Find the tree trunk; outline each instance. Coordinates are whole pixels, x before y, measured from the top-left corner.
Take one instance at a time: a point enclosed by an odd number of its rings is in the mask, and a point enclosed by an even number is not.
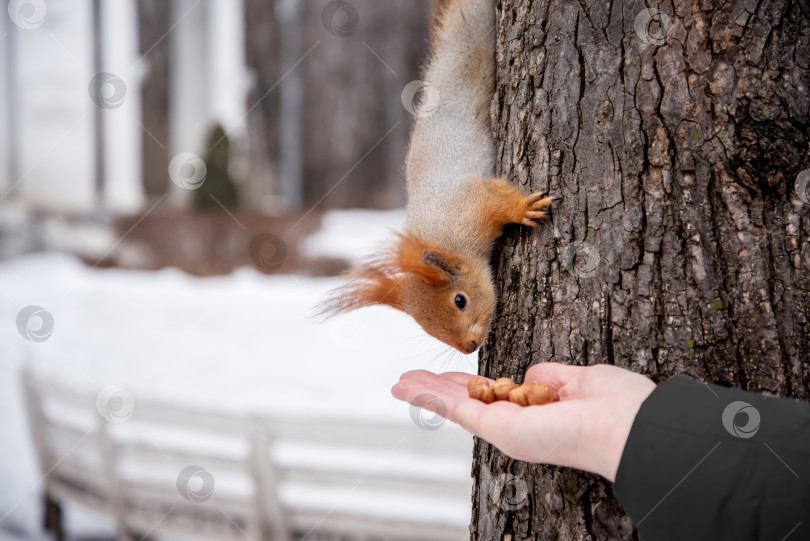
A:
[[[279,68],[279,24],[274,1],[260,0],[244,0],[245,36],[245,61],[252,74],[251,85],[247,96],[248,168],[244,202],[247,207],[265,209],[273,208],[274,201],[281,193],[279,177],[279,139],[280,93],[277,87],[282,74]]]
[[[810,395],[810,241],[810,170],[810,119],[808,113],[810,78],[810,11],[807,1],[737,1],[716,4],[707,0],[661,4],[658,11],[641,2],[499,0],[497,8],[497,83],[491,113],[498,144],[498,173],[526,189],[561,195],[548,222],[533,232],[519,226],[508,229],[494,256],[499,316],[481,354],[479,372],[489,377],[510,376],[519,381],[530,364],[549,361],[586,365],[608,362],[648,375],[658,382],[680,373],[705,381],[809,399]],[[472,539],[633,539],[633,525],[612,495],[612,486],[596,476],[569,469],[533,465],[508,459],[488,443],[475,441]]]
[[[167,192],[169,184],[168,170],[169,160],[168,146],[169,136],[169,84],[170,62],[170,41],[166,38],[171,28],[171,3],[164,0],[139,0],[137,4],[138,14],[139,52],[143,56],[142,65],[146,67],[144,76],[141,83],[142,117],[141,122],[143,186],[147,198],[156,199]]]
[[[324,0],[303,2],[303,52],[319,42],[317,47],[301,66],[304,88],[303,131],[305,143],[303,170],[303,200],[305,208],[315,205],[328,208],[386,208],[405,205],[404,161],[411,116],[402,105],[401,91],[409,82],[419,77],[418,60],[426,56],[429,6],[427,0],[401,1],[353,0],[341,10],[334,11],[335,2]]]

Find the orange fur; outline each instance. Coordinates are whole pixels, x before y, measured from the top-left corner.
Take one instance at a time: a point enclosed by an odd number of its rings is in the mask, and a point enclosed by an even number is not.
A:
[[[394,254],[395,266],[398,272],[410,272],[415,274],[428,284],[433,285],[440,285],[448,283],[451,277],[440,268],[427,262],[425,256],[430,253],[437,253],[452,266],[460,267],[461,259],[457,256],[450,255],[435,244],[410,232],[398,233],[398,241],[396,245]]]
[[[433,286],[446,285],[452,278],[440,268],[430,264],[425,260],[426,254],[437,253],[451,266],[460,267],[461,259],[444,251],[435,244],[410,232],[401,233],[397,233],[397,240],[393,246],[378,256],[369,260],[359,267],[353,270],[347,275],[348,281],[344,286],[337,288],[320,308],[319,313],[328,317],[335,314],[377,304],[387,305],[403,311],[405,302],[403,292],[406,280],[403,275],[410,274],[417,275],[425,284]]]
[[[515,186],[500,178],[494,178],[482,181],[486,184],[487,196],[481,201],[481,215],[487,218],[482,222],[493,228],[497,228],[498,235],[503,226],[509,223],[521,223],[527,210],[526,197]]]
[[[356,269],[348,275],[349,280],[344,286],[333,291],[328,300],[322,305],[320,313],[329,316],[367,306],[379,304],[387,305],[402,310],[401,282],[396,276],[388,274],[381,268],[372,264],[366,264]]]
[[[509,223],[514,223],[533,226],[537,225],[536,219],[546,216],[540,209],[553,203],[554,198],[547,197],[543,198],[540,194],[525,195],[515,186],[502,178],[494,178],[483,181],[487,190],[486,196],[480,203],[482,215],[487,218],[484,222],[497,229],[499,235],[502,227]]]

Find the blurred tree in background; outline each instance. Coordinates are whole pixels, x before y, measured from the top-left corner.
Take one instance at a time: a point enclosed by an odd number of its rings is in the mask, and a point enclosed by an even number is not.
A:
[[[427,53],[430,0],[390,1],[368,0],[351,0],[358,13],[357,29],[348,36],[335,36],[324,30],[322,12],[328,0],[303,1],[303,52],[320,39],[321,43],[301,66],[304,85],[303,131],[305,135],[303,170],[303,203],[313,205],[329,192],[322,204],[329,207],[358,207],[387,208],[405,206],[404,163],[411,119],[401,102],[401,92],[408,83],[420,77],[420,64]]]
[[[279,172],[280,142],[279,137],[280,93],[274,90],[281,76],[279,51],[280,43],[279,21],[274,2],[263,0],[244,0],[245,42],[245,62],[252,75],[247,95],[247,106],[253,108],[247,115],[247,178],[243,186],[246,206],[257,208],[270,204],[279,194]]]
[[[169,92],[171,61],[170,41],[162,38],[169,33],[171,26],[171,3],[164,0],[139,0],[137,4],[138,18],[139,53],[143,55],[149,67],[144,76],[140,87],[142,103],[142,151],[143,187],[147,199],[160,197],[167,192],[170,180],[167,173],[170,157],[166,143],[169,139],[170,125],[170,107]]]
[[[199,209],[222,208],[237,208],[240,203],[238,187],[231,173],[231,143],[222,126],[218,123],[213,126],[207,139],[206,146],[209,150],[202,160],[206,163],[207,174],[205,180],[201,187],[193,191],[193,202],[195,207]]]
[[[300,166],[301,182],[299,197],[303,206],[388,208],[403,206],[405,201],[404,161],[411,118],[401,103],[400,93],[407,83],[419,77],[419,65],[427,51],[429,0],[402,2],[355,0],[347,7],[355,17],[343,33],[335,33],[324,16],[330,0],[311,0],[294,5],[300,33],[295,44],[281,42],[282,28],[290,8],[282,10],[263,0],[245,0],[246,40],[246,62],[254,75],[248,98],[248,107],[255,107],[248,113],[248,197],[267,197],[281,192],[281,137],[296,137],[289,129],[280,136],[283,108],[281,86],[291,84],[295,75],[300,79],[301,101],[300,128],[301,146]],[[282,65],[280,51],[284,47],[294,48],[291,58],[301,61],[296,67]],[[343,11],[333,16],[347,16]]]

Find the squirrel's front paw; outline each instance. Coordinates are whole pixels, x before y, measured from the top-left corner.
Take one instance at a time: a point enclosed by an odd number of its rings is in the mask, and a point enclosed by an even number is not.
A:
[[[526,197],[524,202],[526,209],[523,217],[520,222],[524,225],[534,227],[538,225],[537,220],[544,218],[548,215],[540,209],[546,208],[560,198],[556,196],[546,196],[538,192]]]

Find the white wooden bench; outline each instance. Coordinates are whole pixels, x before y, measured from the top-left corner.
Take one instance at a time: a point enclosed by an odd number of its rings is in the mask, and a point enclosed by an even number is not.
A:
[[[400,423],[373,423],[338,419],[269,418],[184,409],[175,405],[138,401],[124,422],[109,422],[98,410],[96,393],[74,390],[58,382],[35,377],[26,370],[23,380],[31,430],[43,473],[47,505],[46,524],[61,539],[60,507],[71,502],[116,518],[120,540],[176,534],[220,541],[233,540],[351,539],[459,541],[469,539],[471,436],[449,422],[436,431],[423,429],[406,419]]]

